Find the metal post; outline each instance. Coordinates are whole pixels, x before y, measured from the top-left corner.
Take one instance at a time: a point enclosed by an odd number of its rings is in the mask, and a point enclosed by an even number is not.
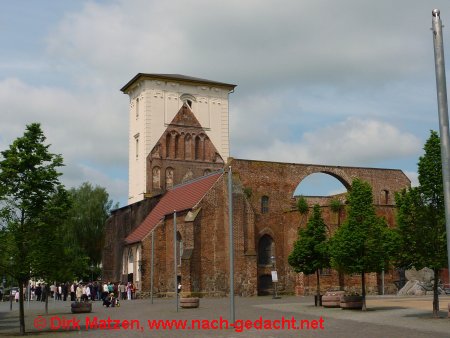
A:
[[[234,292],[234,255],[233,232],[233,212],[232,189],[232,173],[231,166],[229,166],[228,177],[228,189],[229,217],[229,247],[230,253],[229,251],[230,277],[230,317],[231,323],[235,323],[235,315]]]
[[[448,110],[444,54],[442,28],[442,23],[440,17],[440,10],[435,8],[432,12],[433,19],[432,20],[433,39],[434,45],[435,66],[437,93],[439,121],[442,169],[443,179],[446,227],[447,241],[447,247],[449,270],[449,281],[450,279],[450,195],[450,160],[449,152],[450,146]]]
[[[10,311],[12,311],[12,304],[13,302],[12,297],[13,299],[12,292],[12,285],[11,283],[10,292],[10,298],[9,296],[10,302]]]
[[[176,309],[178,313],[178,290],[177,271],[177,249],[176,251],[177,243],[177,235],[176,214],[176,210],[174,210],[173,231],[174,232],[173,236],[174,246],[173,244],[174,252],[174,286],[176,305]]]
[[[385,272],[383,267],[382,272],[382,295],[386,294],[385,293]]]
[[[151,304],[153,304],[153,300],[154,274],[154,230],[152,231],[151,240]]]

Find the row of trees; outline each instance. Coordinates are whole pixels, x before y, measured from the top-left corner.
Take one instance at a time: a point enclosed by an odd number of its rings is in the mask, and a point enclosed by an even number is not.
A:
[[[439,306],[438,289],[439,271],[447,266],[445,215],[441,164],[440,141],[436,132],[432,131],[424,147],[425,153],[418,161],[419,186],[401,191],[396,195],[397,213],[397,228],[389,228],[385,220],[377,216],[373,203],[372,189],[368,183],[357,179],[352,182],[352,187],[348,195],[347,218],[330,239],[326,234],[327,228],[322,218],[319,205],[315,205],[306,227],[299,230],[299,238],[294,244],[294,248],[288,259],[289,264],[293,267],[294,271],[317,275],[317,295],[320,291],[319,269],[331,267],[342,273],[361,273],[361,285],[364,311],[366,307],[365,298],[366,293],[365,282],[366,273],[379,272],[392,266],[419,269],[429,266],[434,272],[433,316],[438,316]],[[298,204],[298,211],[304,215],[308,209],[303,201]]]
[[[2,158],[0,162],[0,273],[7,274],[18,283],[21,291],[31,278],[41,279],[47,282],[60,281],[69,281],[91,275],[89,271],[100,263],[104,236],[104,224],[111,210],[112,204],[105,189],[84,183],[78,188],[66,190],[60,181],[60,169],[63,165],[62,156],[49,152],[49,145],[44,144],[46,139],[38,122],[27,126],[24,135],[16,139],[7,150],[1,152]],[[20,291],[20,333],[25,335],[25,328],[23,302],[23,295]]]

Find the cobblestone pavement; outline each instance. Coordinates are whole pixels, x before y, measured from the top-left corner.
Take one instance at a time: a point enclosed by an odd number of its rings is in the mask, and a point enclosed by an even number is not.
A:
[[[225,328],[225,320],[230,319],[229,298],[206,298],[200,300],[200,307],[196,309],[180,309],[177,313],[175,299],[155,299],[153,304],[148,300],[121,301],[121,308],[106,308],[101,306],[101,302],[93,302],[93,313],[72,315],[70,311],[70,302],[54,301],[49,302],[49,314],[45,316],[44,303],[32,302],[25,304],[26,320],[26,330],[31,336],[48,337],[185,337],[362,337],[366,338],[377,337],[413,338],[450,337],[450,320],[447,316],[447,308],[450,297],[440,297],[441,319],[432,319],[432,297],[412,297],[378,296],[368,297],[367,312],[315,307],[311,297],[296,297],[290,296],[275,300],[270,297],[235,298],[235,310],[236,326]],[[10,337],[18,335],[18,303],[13,303],[13,311],[9,311],[9,303],[3,301],[0,305],[0,336]],[[187,329],[149,329],[148,321],[153,319],[186,321]],[[292,329],[293,320],[298,328],[303,320],[303,329]],[[269,323],[274,327],[280,325],[279,329],[263,329]],[[115,330],[111,328],[119,321],[122,327]],[[62,329],[65,324],[70,330]],[[253,327],[246,328],[250,322]]]

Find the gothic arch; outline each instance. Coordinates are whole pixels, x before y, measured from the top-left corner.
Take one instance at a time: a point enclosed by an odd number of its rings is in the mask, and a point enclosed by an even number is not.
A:
[[[272,236],[271,236],[267,234],[263,234],[265,235],[261,236],[258,242],[258,255],[257,259],[258,265],[264,265],[266,266],[271,264],[271,257],[276,255],[275,254],[275,242]]]
[[[180,156],[180,136],[177,132],[175,135],[174,142],[174,158],[179,158]]]
[[[174,183],[174,169],[170,167],[168,167],[167,169],[166,167],[165,178],[165,188],[168,189],[173,187]]]
[[[192,137],[190,134],[186,134],[184,141],[185,141],[184,144],[185,159],[190,160],[188,159],[192,159]]]
[[[171,141],[171,137],[172,138],[170,133],[167,133],[166,138],[166,147],[165,151],[166,150],[165,154],[166,156],[164,157],[169,158],[170,158]]]
[[[152,185],[153,189],[160,189],[161,187],[161,177],[160,172],[161,174],[161,168],[157,166],[152,169]]]
[[[202,154],[203,150],[202,143],[203,143],[201,138],[198,134],[195,138],[194,149],[195,156],[195,160],[201,160],[202,158]]]
[[[303,180],[307,177],[313,174],[320,173],[326,174],[331,176],[338,180],[347,190],[347,191],[351,190],[352,177],[350,177],[341,169],[339,167],[335,168],[330,168],[324,169],[319,166],[310,166],[299,178],[298,185],[296,186],[300,185]]]

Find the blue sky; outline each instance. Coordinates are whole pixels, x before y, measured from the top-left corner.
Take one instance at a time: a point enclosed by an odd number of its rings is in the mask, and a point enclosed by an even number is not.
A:
[[[136,0],[86,1],[82,0],[46,1],[1,1],[0,24],[0,104],[2,120],[0,127],[0,149],[5,149],[14,139],[22,134],[27,123],[40,122],[54,152],[62,154],[66,163],[63,179],[67,186],[76,186],[86,181],[106,187],[114,200],[124,204],[127,196],[128,98],[118,90],[137,73],[177,73],[238,85],[230,100],[231,156],[239,158],[305,163],[394,168],[403,169],[413,182],[417,182],[416,165],[430,129],[438,129],[432,36],[430,31],[433,7],[441,10],[443,23],[450,22],[450,2],[446,0],[435,1],[407,0],[388,1],[326,0],[282,1],[261,0],[197,1],[190,0],[164,1]],[[335,191],[336,187],[311,181],[305,194],[317,189],[319,194]],[[445,53],[449,56],[450,32],[444,28]]]

